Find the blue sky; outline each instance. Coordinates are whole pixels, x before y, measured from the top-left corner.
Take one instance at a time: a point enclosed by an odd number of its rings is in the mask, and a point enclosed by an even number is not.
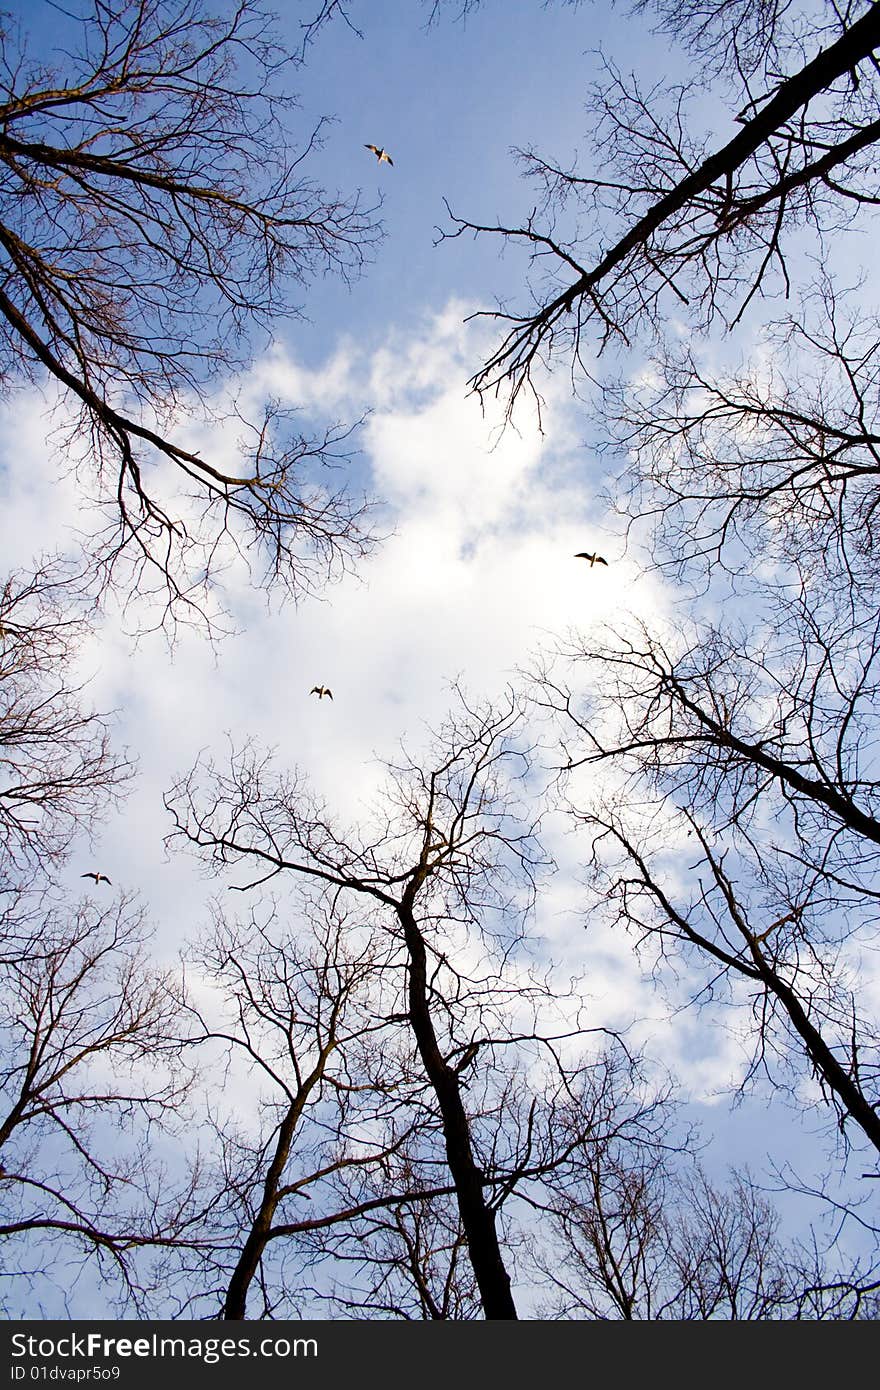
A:
[[[368,277],[352,292],[348,306],[339,287],[326,285],[310,303],[317,323],[321,301],[328,295],[326,322],[351,322],[352,332],[369,334],[388,321],[404,323],[424,308],[440,306],[450,295],[491,305],[493,293],[519,285],[517,257],[498,266],[498,245],[468,237],[434,247],[437,226],[449,227],[443,199],[460,215],[489,220],[529,209],[530,193],[517,176],[509,149],[529,142],[571,153],[581,129],[584,77],[593,64],[588,49],[603,41],[619,45],[620,17],[553,6],[546,10],[530,4],[503,5],[491,0],[461,23],[442,17],[426,32],[422,7],[411,2],[364,6],[362,41],[347,30],[325,31],[314,45],[301,83],[304,111],[332,110],[337,118],[317,163],[325,179],[383,194],[387,238]],[[393,169],[378,165],[362,145],[366,141],[386,146],[396,162]]]
[[[146,902],[169,961],[222,884],[202,879],[190,861],[165,857],[162,793],[205,747],[220,753],[226,731],[256,736],[311,772],[319,789],[347,815],[368,803],[381,757],[392,755],[402,736],[414,744],[443,716],[450,680],[459,677],[480,695],[493,695],[548,634],[622,615],[669,616],[676,596],[631,560],[590,575],[572,560],[573,551],[596,547],[619,556],[621,544],[599,498],[605,468],[592,454],[590,419],[572,398],[564,367],[550,380],[543,438],[526,416],[498,442],[498,416],[483,418],[465,383],[480,362],[483,329],[461,325],[466,313],[508,292],[524,302],[523,261],[488,238],[433,244],[447,198],[456,212],[476,219],[517,221],[533,199],[511,159],[510,146],[531,144],[565,162],[581,143],[584,94],[599,46],[654,81],[683,62],[645,23],[605,4],[543,7],[532,0],[489,0],[463,24],[445,16],[426,30],[426,10],[413,0],[362,0],[351,9],[363,39],[337,21],[319,35],[298,78],[303,129],[323,114],[335,118],[311,167],[317,180],[346,193],[360,187],[368,204],[381,197],[385,239],[363,277],[349,289],[332,278],[312,286],[305,300],[308,322],[286,325],[243,382],[248,391],[268,390],[317,418],[349,418],[373,411],[361,436],[360,474],[384,504],[390,538],[359,575],[298,608],[270,609],[233,565],[226,597],[241,632],[214,652],[201,637],[184,635],[172,655],[158,634],[133,646],[121,616],[111,611],[83,659],[96,705],[119,709],[118,737],[141,758],[141,775],[122,813],[104,828],[89,859]],[[771,1143],[777,1160],[805,1151],[794,1112],[758,1099],[731,1113],[717,1094],[743,1071],[742,1057],[721,1025],[704,1014],[663,1019],[664,1005],[645,983],[626,943],[587,939],[581,928],[578,885],[574,876],[543,904],[536,928],[551,952],[574,966],[588,964],[601,1020],[652,1019],[652,1044],[695,1081],[695,1113],[722,1134],[709,1160],[762,1166]],[[8,563],[25,565],[48,538],[88,523],[42,442],[46,407],[36,392],[24,392],[0,406],[0,549]],[[49,6],[31,0],[11,6],[44,33],[57,23]],[[282,26],[294,38],[312,2],[283,4]],[[308,698],[315,681],[334,688],[334,706]],[[386,146],[395,166],[377,165],[366,141]],[[70,887],[79,887],[80,861],[70,866]],[[577,851],[559,843],[572,869]]]

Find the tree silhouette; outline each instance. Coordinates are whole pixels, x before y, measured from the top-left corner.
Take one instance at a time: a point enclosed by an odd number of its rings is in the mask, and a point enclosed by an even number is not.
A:
[[[749,1002],[753,1021],[753,1072],[764,1070],[778,1087],[805,1056],[825,1101],[835,1110],[842,1132],[852,1124],[880,1151],[878,1032],[870,1001],[870,984],[860,981],[859,954],[872,937],[875,908],[874,853],[880,837],[869,758],[876,703],[876,618],[856,635],[806,627],[801,610],[776,634],[699,629],[694,633],[609,632],[604,643],[569,648],[574,677],[591,691],[587,699],[545,670],[537,697],[562,717],[565,777],[586,766],[614,769],[613,783],[596,783],[591,797],[573,796],[571,812],[589,835],[589,857],[601,896],[639,943],[655,940],[663,959],[701,962],[699,996]]]
[[[109,1301],[143,1312],[157,1293],[142,1254],[183,1240],[194,1215],[192,1182],[169,1173],[156,1152],[159,1133],[174,1130],[189,1078],[179,1065],[180,1015],[172,979],[150,967],[144,917],[124,898],[101,910],[87,901],[72,909],[31,899],[29,913],[17,903],[14,940],[0,954],[0,1033],[4,1042],[0,1075],[0,1185],[4,1191],[0,1235],[4,1236],[5,1270],[26,1286],[44,1287],[63,1261],[69,1271],[93,1261]]]
[[[423,1088],[414,1112],[421,1120],[400,1151],[386,1143],[388,1166],[377,1186],[373,1164],[355,1174],[356,1190],[346,1185],[347,1170],[340,1169],[343,1195],[335,1209],[376,1209],[369,1257],[359,1236],[361,1268],[382,1266],[382,1242],[412,1229],[413,1193],[400,1185],[406,1179],[416,1182],[416,1196],[455,1196],[457,1221],[442,1207],[418,1219],[447,1231],[446,1259],[454,1260],[463,1240],[485,1317],[517,1317],[499,1222],[508,1204],[565,1167],[575,1142],[584,1142],[592,1119],[585,1110],[577,1139],[557,1137],[555,1115],[576,1093],[593,1065],[586,1049],[590,1030],[576,989],[561,988],[517,958],[524,918],[532,906],[536,877],[546,862],[518,790],[530,767],[517,704],[471,707],[461,695],[459,707],[444,723],[430,752],[389,768],[389,785],[372,827],[345,827],[331,820],[299,776],[281,777],[252,748],[233,755],[228,772],[203,762],[166,797],[177,828],[171,842],[181,839],[216,865],[238,865],[251,875],[240,891],[289,875],[323,889],[330,902],[361,913],[394,946],[385,957],[385,988],[393,991],[393,1006],[379,1010],[376,1026],[396,1023],[409,1059],[408,1086]],[[424,1308],[445,1306],[454,1293],[433,1287],[437,1271],[419,1294]],[[455,1282],[454,1305],[466,1307],[470,1294]],[[328,1239],[336,1252],[342,1239],[334,1226]],[[390,1212],[389,1195],[410,1196]]]
[[[205,1220],[201,1244],[168,1260],[169,1280],[183,1289],[182,1302],[188,1311],[207,1309],[229,1320],[253,1316],[259,1298],[263,1316],[301,1315],[316,1258],[311,1244],[316,1234],[341,1225],[350,1233],[370,1211],[437,1193],[436,1178],[388,1191],[384,1199],[357,1199],[339,1189],[339,1178],[372,1169],[385,1171],[414,1128],[427,1123],[420,1100],[425,1086],[394,1039],[401,1026],[382,1003],[392,947],[359,922],[301,894],[292,918],[270,903],[243,922],[230,922],[218,910],[211,934],[188,954],[188,974],[195,970],[200,986],[187,1001],[190,1047],[197,1046],[205,1080],[221,1068],[229,1085],[252,1096],[257,1121],[249,1124],[238,1104],[231,1115],[212,1118],[212,1172],[203,1169]],[[213,1115],[221,1102],[208,1084],[206,1100]]]
[[[46,561],[33,572],[9,575],[0,589],[0,868],[0,887],[18,876],[47,871],[64,860],[73,838],[84,825],[92,825],[114,800],[133,771],[132,763],[109,746],[109,717],[89,710],[81,701],[82,689],[73,684],[71,672],[88,627],[76,593],[76,576],[60,561]]]
[[[525,171],[541,188],[541,204],[522,225],[488,224],[453,216],[454,231],[440,235],[491,234],[525,245],[543,279],[532,288],[539,309],[484,311],[507,326],[504,338],[472,380],[479,393],[502,391],[511,404],[532,379],[533,368],[563,350],[583,368],[581,353],[614,340],[627,344],[640,329],[656,330],[670,301],[704,327],[717,319],[736,323],[773,272],[788,286],[787,235],[805,224],[823,233],[874,204],[872,150],[880,135],[873,53],[880,43],[880,9],[873,3],[858,17],[830,6],[826,45],[808,61],[797,35],[784,49],[790,75],[781,78],[772,51],[765,52],[761,96],[753,96],[754,74],[738,73],[738,132],[710,153],[688,126],[688,86],[643,91],[636,78],[606,63],[606,78],[591,93],[590,165],[584,172],[527,150],[518,152]],[[699,15],[696,5],[669,6],[670,14]]]
[[[164,595],[167,616],[204,616],[202,604],[224,537],[295,594],[304,592],[367,548],[363,505],[327,479],[345,455],[351,430],[336,423],[311,435],[291,425],[291,413],[270,401],[261,417],[242,419],[233,401],[206,454],[183,425],[206,401],[216,378],[247,361],[248,332],[300,311],[293,297],[317,273],[355,274],[376,238],[376,226],[354,199],[323,192],[303,169],[320,136],[320,125],[293,144],[286,125],[295,58],[284,54],[257,0],[243,0],[223,19],[197,0],[94,0],[60,69],[32,62],[9,27],[0,36],[3,191],[0,201],[0,379],[51,381],[75,418],[63,448],[77,463],[83,489],[108,516],[104,532],[93,540],[101,577]],[[239,432],[240,459],[229,456],[229,429]]]
[[[821,576],[827,591],[850,596],[857,608],[870,604],[878,573],[872,530],[878,495],[878,325],[851,293],[842,293],[824,276],[798,311],[767,329],[765,363],[747,360],[731,371],[708,370],[694,350],[657,352],[653,384],[635,389],[621,383],[603,394],[609,447],[627,460],[616,487],[616,505],[631,523],[648,522],[655,564],[702,583],[722,571],[753,588],[756,573],[771,560],[785,574]]]
[[[550,1299],[543,1309],[544,1316],[609,1320],[775,1320],[875,1318],[879,1285],[875,1269],[861,1267],[857,1261],[829,1263],[815,1241],[785,1241],[780,1234],[780,1215],[747,1174],[731,1173],[725,1185],[710,1181],[687,1147],[664,1145],[662,1119],[647,1143],[630,1133],[623,1144],[615,1132],[580,1151],[580,1172],[569,1175],[541,1225],[547,1244],[536,1255]]]

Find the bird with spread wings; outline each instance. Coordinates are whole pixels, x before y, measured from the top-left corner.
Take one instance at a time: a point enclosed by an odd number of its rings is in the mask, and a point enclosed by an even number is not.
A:
[[[98,872],[92,871],[81,874],[81,878],[92,878],[97,886],[100,882],[105,882],[112,887],[111,880],[107,876]]]
[[[367,143],[364,147],[375,154],[379,163],[386,162],[393,167],[393,160],[385,149],[372,144]]]
[[[326,695],[332,700],[333,698],[332,692],[329,688],[322,686],[314,686],[310,692],[310,694],[317,694],[320,700]]]
[[[588,561],[591,568],[597,563],[606,566],[608,565],[607,559],[599,555],[586,552],[580,552],[575,555],[575,558],[583,558]]]

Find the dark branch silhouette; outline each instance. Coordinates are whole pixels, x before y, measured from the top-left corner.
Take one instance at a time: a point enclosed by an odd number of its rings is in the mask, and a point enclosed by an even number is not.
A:
[[[594,91],[595,126],[590,147],[602,151],[603,163],[595,175],[560,167],[528,150],[521,155],[527,171],[543,185],[546,214],[542,227],[537,208],[524,225],[485,224],[453,216],[455,232],[491,233],[526,245],[538,265],[555,267],[553,290],[536,290],[541,308],[519,314],[501,310],[485,313],[510,325],[503,341],[472,381],[479,393],[503,390],[511,405],[539,363],[550,359],[561,344],[579,360],[589,327],[601,347],[613,337],[626,341],[643,322],[655,326],[659,301],[667,290],[707,322],[729,303],[728,318],[739,319],[774,265],[787,284],[784,232],[806,220],[821,228],[839,218],[841,207],[873,204],[872,151],[880,135],[873,54],[880,43],[880,7],[873,3],[860,18],[837,21],[838,36],[793,75],[774,81],[767,96],[747,103],[738,133],[708,156],[686,129],[684,88],[673,90],[669,118],[664,120],[662,91],[646,93],[610,66],[607,85]],[[590,225],[566,240],[555,232],[556,219],[571,202],[587,207]],[[852,73],[864,79],[854,91]]]
[[[83,488],[107,514],[106,533],[93,539],[94,559],[104,580],[163,593],[167,616],[204,616],[206,586],[225,540],[293,594],[304,593],[368,549],[364,505],[332,482],[332,470],[347,457],[348,427],[303,430],[273,401],[251,421],[209,404],[219,375],[242,369],[249,357],[249,334],[299,311],[293,295],[319,273],[355,274],[376,238],[375,224],[354,199],[323,192],[303,170],[320,137],[320,126],[293,144],[286,120],[295,103],[289,87],[296,61],[283,52],[256,0],[242,0],[224,20],[197,0],[96,0],[61,71],[33,64],[19,52],[9,29],[0,36],[0,71],[4,76],[0,157],[6,176],[0,204],[0,378],[54,381],[76,420],[63,447],[77,461]],[[232,463],[216,429],[204,450],[189,443],[193,416],[212,410],[226,432],[240,430],[240,461]]]

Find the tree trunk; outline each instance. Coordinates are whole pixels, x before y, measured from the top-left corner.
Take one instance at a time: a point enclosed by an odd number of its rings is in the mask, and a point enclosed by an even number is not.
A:
[[[425,944],[406,895],[397,909],[409,955],[409,1016],[421,1058],[437,1099],[443,1123],[448,1166],[455,1188],[460,1215],[468,1243],[469,1255],[479,1289],[486,1319],[517,1319],[517,1314],[510,1287],[510,1279],[503,1262],[496,1229],[494,1213],[485,1200],[483,1188],[483,1174],[475,1162],[471,1147],[469,1121],[463,1105],[457,1073],[447,1065],[440,1051],[428,1006]]]

